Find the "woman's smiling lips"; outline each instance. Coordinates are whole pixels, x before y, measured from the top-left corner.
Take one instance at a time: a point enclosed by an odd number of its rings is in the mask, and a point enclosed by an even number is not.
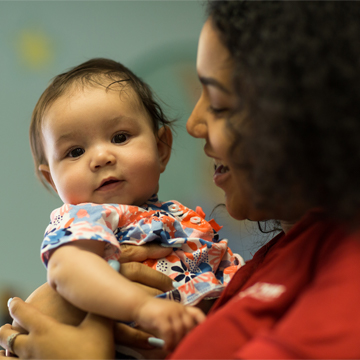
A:
[[[227,179],[229,176],[229,168],[225,165],[219,164],[215,164],[215,171],[213,176],[213,180],[216,185],[220,187]]]
[[[205,145],[204,150],[205,154],[209,157],[214,159],[214,167],[215,171],[213,176],[213,180],[216,186],[221,187],[221,183],[222,184],[226,181],[229,176],[229,171],[230,171],[229,167],[221,163],[221,161],[215,157],[211,155],[209,151],[207,149],[207,145]]]

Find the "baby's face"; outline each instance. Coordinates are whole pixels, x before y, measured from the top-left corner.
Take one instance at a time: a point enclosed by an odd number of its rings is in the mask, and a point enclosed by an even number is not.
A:
[[[48,165],[41,165],[40,169],[47,180],[59,195],[64,203],[77,204],[86,202],[142,205],[151,195],[157,192],[160,173],[164,171],[165,165],[162,160],[162,147],[154,133],[149,116],[140,103],[133,89],[128,85],[123,92],[118,89],[108,90],[100,87],[86,87],[82,90],[72,90],[61,97],[47,110],[43,119],[42,133]]]

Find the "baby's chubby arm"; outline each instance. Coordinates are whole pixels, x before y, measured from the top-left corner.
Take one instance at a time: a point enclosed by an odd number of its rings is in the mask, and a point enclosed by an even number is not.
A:
[[[87,240],[78,240],[59,247],[51,253],[48,265],[48,282],[52,288],[56,290],[59,294],[72,304],[84,311],[101,315],[110,318],[127,322],[135,319],[135,311],[147,298],[152,299],[144,290],[121,275],[112,268],[109,265],[102,257],[104,251],[105,243],[103,242]]]
[[[48,264],[48,282],[58,293],[75,306],[85,311],[101,315],[110,318],[127,322],[134,321],[143,329],[165,340],[165,350],[172,350],[188,331],[205,319],[205,315],[197,308],[184,306],[174,302],[163,299],[157,299],[150,295],[144,290],[118,273],[101,257],[104,250],[104,243],[96,241],[75,241],[57,248],[51,255]]]

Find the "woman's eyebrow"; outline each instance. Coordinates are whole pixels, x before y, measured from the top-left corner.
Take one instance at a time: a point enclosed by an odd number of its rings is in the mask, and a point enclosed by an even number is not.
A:
[[[203,77],[199,76],[199,79],[202,84],[205,85],[215,86],[216,87],[227,94],[230,94],[230,91],[220,83],[220,82],[213,78],[209,77]]]

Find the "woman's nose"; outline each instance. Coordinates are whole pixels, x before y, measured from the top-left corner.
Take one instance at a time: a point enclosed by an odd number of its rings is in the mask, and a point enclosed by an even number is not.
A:
[[[96,148],[98,149],[94,149],[94,154],[92,157],[90,166],[93,171],[97,170],[105,166],[107,166],[114,165],[116,162],[116,158],[114,154],[112,152],[105,148]]]
[[[196,138],[206,138],[207,136],[207,129],[206,114],[202,106],[201,105],[201,99],[199,99],[199,100],[195,106],[187,122],[186,127],[187,130],[190,135]]]

